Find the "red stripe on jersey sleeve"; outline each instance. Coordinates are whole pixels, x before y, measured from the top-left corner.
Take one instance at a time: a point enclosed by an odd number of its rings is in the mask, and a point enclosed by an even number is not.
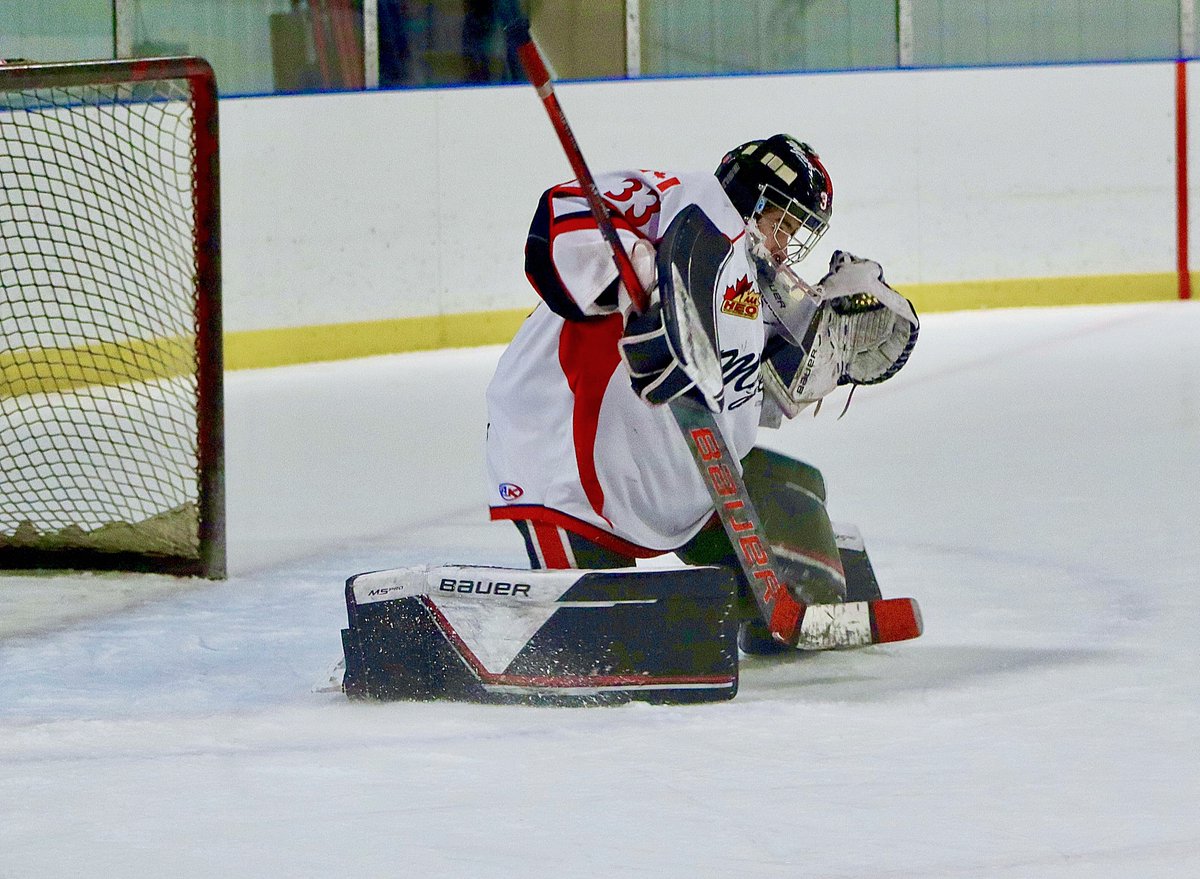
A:
[[[550,226],[551,239],[561,234],[582,230],[598,230],[598,225],[594,217],[589,213],[579,213],[566,215],[552,218]],[[619,230],[624,230],[636,235],[640,238],[646,238],[644,232],[631,224],[624,216],[614,213],[611,217],[614,227]]]

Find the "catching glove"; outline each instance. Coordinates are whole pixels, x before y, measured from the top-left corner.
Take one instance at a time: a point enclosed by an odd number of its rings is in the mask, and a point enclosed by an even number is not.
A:
[[[890,378],[905,364],[916,342],[919,326],[912,304],[885,283],[879,263],[838,251],[832,257],[828,274],[810,291],[819,304],[806,327],[783,325],[783,337],[790,343],[781,346],[763,361],[765,399],[762,425],[777,428],[783,416],[793,418],[808,405],[819,401],[841,384],[875,384]]]
[[[839,336],[844,360],[838,384],[877,384],[895,375],[907,361],[917,340],[919,323],[912,304],[886,283],[879,263],[836,250],[831,259],[830,270],[816,287],[835,317],[829,320],[835,337]]]

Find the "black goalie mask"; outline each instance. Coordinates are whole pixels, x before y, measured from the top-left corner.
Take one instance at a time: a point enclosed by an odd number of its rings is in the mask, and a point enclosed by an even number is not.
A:
[[[828,227],[833,205],[832,183],[816,152],[808,145],[786,134],[777,134],[766,139],[748,142],[737,147],[725,156],[715,173],[731,201],[746,221],[750,234],[766,241],[780,241],[778,248],[769,248],[778,264],[793,265],[809,254]],[[771,221],[766,224],[760,222],[765,215]]]

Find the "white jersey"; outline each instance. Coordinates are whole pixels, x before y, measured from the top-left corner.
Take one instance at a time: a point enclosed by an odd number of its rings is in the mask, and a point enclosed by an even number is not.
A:
[[[616,271],[609,248],[599,233],[578,184],[571,181],[547,191],[530,232],[525,269],[544,302],[529,316],[502,357],[487,393],[488,416],[487,455],[492,519],[521,519],[558,525],[626,555],[647,556],[679,548],[700,530],[712,514],[712,502],[669,408],[649,405],[635,394],[617,348],[624,322],[616,307]],[[762,403],[760,365],[765,335],[755,275],[745,247],[745,224],[715,177],[707,173],[671,173],[641,170],[599,175],[596,184],[614,210],[614,223],[627,250],[638,236],[657,244],[675,216],[688,205],[697,203],[734,246],[721,267],[714,303],[717,338],[724,374],[724,409],[715,417],[733,454],[739,459],[752,450],[757,434]],[[577,314],[580,319],[566,320],[554,311]]]

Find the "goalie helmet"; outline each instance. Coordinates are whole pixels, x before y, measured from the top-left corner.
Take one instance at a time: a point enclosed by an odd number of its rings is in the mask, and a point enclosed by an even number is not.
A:
[[[752,234],[781,235],[787,242],[782,264],[791,265],[800,261],[811,251],[828,227],[833,205],[833,192],[830,178],[815,151],[807,144],[785,134],[777,134],[765,139],[748,142],[733,149],[721,161],[716,174],[728,197],[745,220]],[[769,230],[760,229],[759,221],[769,208],[778,208],[779,214]]]

